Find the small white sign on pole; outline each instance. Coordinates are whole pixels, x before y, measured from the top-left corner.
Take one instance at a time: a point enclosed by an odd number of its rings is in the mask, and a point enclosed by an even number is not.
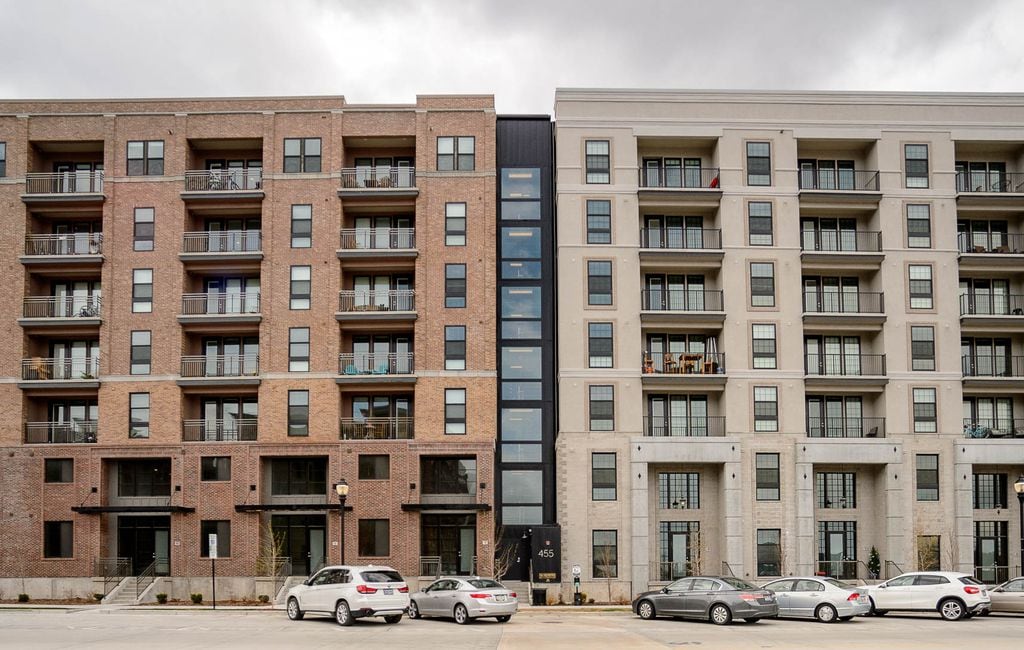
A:
[[[571,569],[572,575],[575,576],[580,576],[582,572],[580,566],[578,565],[573,565]]]
[[[212,533],[208,535],[209,554],[209,558],[212,560],[218,558],[217,543],[217,534]]]

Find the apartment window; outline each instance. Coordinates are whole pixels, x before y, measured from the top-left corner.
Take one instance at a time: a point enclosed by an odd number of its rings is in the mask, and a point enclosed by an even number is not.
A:
[[[1007,501],[1008,483],[1006,474],[986,473],[974,473],[973,478],[973,509],[1006,509],[1008,505]]]
[[[468,136],[455,137],[449,136],[437,137],[437,170],[442,171],[473,171],[475,167],[475,138]]]
[[[467,282],[466,275],[466,264],[445,264],[445,308],[462,308],[466,307]]]
[[[0,142],[0,177],[6,177],[6,142]]]
[[[289,372],[308,372],[310,368],[310,328],[297,327],[289,329]]]
[[[658,497],[660,509],[700,509],[699,474],[695,472],[663,472],[658,474]]]
[[[749,245],[754,246],[769,246],[773,245],[773,233],[772,202],[755,201],[748,204],[748,217]]]
[[[856,508],[855,473],[849,472],[817,472],[816,477],[817,507],[824,509],[849,509]]]
[[[150,459],[120,460],[116,462],[117,490],[117,497],[171,497],[171,459]]]
[[[445,370],[466,370],[466,326],[445,326]]]
[[[932,269],[931,265],[909,265],[909,284],[910,306],[913,309],[933,309],[932,281]]]
[[[926,204],[909,204],[907,207],[907,226],[908,248],[931,248],[931,229],[930,206]]]
[[[907,188],[929,188],[928,167],[928,145],[920,144],[908,144],[904,146],[905,156],[905,179]]]
[[[448,246],[466,246],[466,222],[467,208],[466,203],[445,203],[445,244]]]
[[[615,501],[617,497],[616,466],[616,454],[612,452],[593,452],[592,457],[592,501]]]
[[[360,454],[358,462],[358,476],[360,480],[385,480],[390,479],[390,470],[389,455],[385,454]]]
[[[200,530],[200,557],[210,557],[209,539],[211,534],[217,535],[217,554],[219,558],[231,557],[231,528],[229,520],[202,520]]]
[[[611,200],[586,200],[587,244],[611,244]]]
[[[774,263],[750,263],[750,278],[751,306],[756,307],[775,307],[775,296]]]
[[[780,501],[780,457],[778,453],[756,453],[755,458],[756,488],[756,500],[763,501]]]
[[[292,266],[290,269],[290,309],[297,310],[306,310],[310,309],[311,297],[311,266]]]
[[[754,427],[756,432],[771,432],[778,431],[778,414],[777,387],[771,386],[755,386],[753,390],[754,394]]]
[[[933,433],[937,432],[936,388],[914,388],[912,392],[913,396],[913,407],[914,433]]]
[[[132,311],[136,313],[147,313],[152,312],[153,306],[153,273],[152,269],[134,269],[133,274],[132,305]]]
[[[456,389],[445,389],[445,434],[458,435],[462,435],[466,433],[466,389],[462,388]]]
[[[775,369],[777,366],[776,355],[777,351],[776,340],[776,329],[774,324],[752,324],[752,340],[753,368],[758,369]]]
[[[420,468],[421,490],[422,494],[448,494],[475,495],[477,487],[477,464],[475,457],[432,457],[420,456]],[[503,485],[503,491],[507,487]]]
[[[936,454],[916,454],[916,479],[917,485],[916,492],[918,501],[939,501],[939,456]]]
[[[154,250],[155,221],[155,208],[134,208],[134,251],[150,251]]]
[[[151,358],[152,354],[151,337],[151,331],[132,331],[130,337],[130,374],[135,375],[148,375],[151,371]]]
[[[159,140],[153,141],[128,141],[127,146],[127,176],[136,176],[152,175],[157,176],[164,175],[164,142]]]
[[[757,577],[782,575],[781,558],[781,529],[758,529],[756,533],[757,553]]]
[[[935,371],[935,340],[934,327],[930,326],[911,326],[911,344],[912,370],[917,371]]]
[[[312,205],[291,205],[291,248],[310,248],[312,235]]]
[[[294,458],[275,458],[271,460],[271,495],[313,495],[324,496],[328,488],[327,475],[327,459],[314,457],[298,457]]]
[[[610,385],[596,385],[589,387],[589,430],[594,431],[614,431],[614,387]]]
[[[72,483],[74,479],[74,463],[73,459],[44,459],[44,481],[47,483]]]
[[[588,261],[588,305],[612,305],[612,261]]]
[[[390,555],[390,519],[360,519],[358,523],[358,556],[363,557],[386,557]]]
[[[589,368],[613,368],[613,323],[589,323],[588,327],[589,333]]]
[[[917,535],[918,571],[941,571],[941,536],[937,535]]]
[[[201,481],[231,481],[231,457],[227,456],[206,456],[201,458]]]
[[[593,560],[592,573],[594,579],[603,578],[617,578],[618,568],[617,530],[593,530],[592,535],[592,556]]]
[[[142,393],[130,393],[130,419],[129,438],[149,438],[150,434],[150,393],[146,392]]]
[[[45,521],[44,526],[44,558],[73,558],[73,521]]]
[[[286,138],[284,142],[284,173],[298,173],[305,172],[312,173],[321,171],[321,138]]]
[[[586,184],[610,184],[610,142],[606,140],[587,140],[585,146]]]
[[[767,186],[771,185],[771,172],[770,143],[766,142],[747,142],[746,146],[747,168],[747,186]]]
[[[310,399],[308,390],[289,390],[288,395],[288,436],[309,436],[309,411]]]

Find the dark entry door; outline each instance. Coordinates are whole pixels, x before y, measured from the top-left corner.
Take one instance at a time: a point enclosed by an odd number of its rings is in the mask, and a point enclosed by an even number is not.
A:
[[[132,573],[137,576],[155,562],[155,575],[169,575],[170,571],[170,516],[119,516],[118,521],[118,556],[130,558],[132,563]]]
[[[322,567],[325,562],[326,542],[326,515],[272,515],[271,520],[272,533],[278,541],[284,556],[289,557],[292,564],[292,575],[308,575]]]
[[[424,558],[440,558],[440,570],[442,575],[469,575],[475,573],[476,523],[476,515],[439,515],[423,514],[421,520],[421,553]]]

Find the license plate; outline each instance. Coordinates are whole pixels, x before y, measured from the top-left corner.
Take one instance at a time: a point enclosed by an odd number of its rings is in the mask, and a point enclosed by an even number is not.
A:
[[[763,599],[764,602],[772,602],[774,601],[774,597],[769,595],[770,596],[765,596]]]
[[[497,602],[506,602],[507,600],[507,596],[505,595],[496,595],[495,599],[496,599]]]
[[[393,595],[394,591],[393,589],[387,588],[383,590],[383,593],[386,595]]]

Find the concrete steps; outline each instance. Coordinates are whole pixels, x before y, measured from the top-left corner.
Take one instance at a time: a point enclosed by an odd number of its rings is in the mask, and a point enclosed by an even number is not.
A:
[[[125,577],[101,602],[105,605],[133,605],[136,601],[136,595],[135,591],[136,585],[136,577]]]

